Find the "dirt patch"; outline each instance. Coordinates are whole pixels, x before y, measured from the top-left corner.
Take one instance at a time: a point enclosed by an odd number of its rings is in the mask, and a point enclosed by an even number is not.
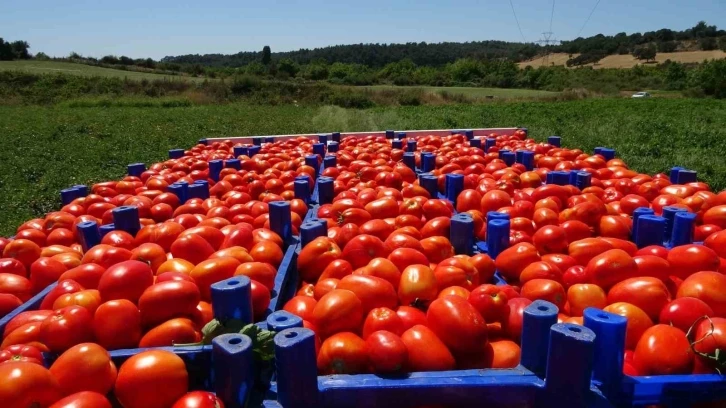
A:
[[[712,59],[721,59],[726,58],[726,52],[717,50],[711,51],[685,51],[670,53],[658,53],[656,56],[656,63],[662,63],[669,59],[674,62],[687,63],[697,63]],[[631,55],[627,55],[611,55],[604,58],[596,64],[588,64],[596,69],[603,68],[632,68],[637,65],[645,63],[636,59]],[[523,68],[529,65],[535,68],[545,65],[552,66],[562,66],[566,65],[566,61],[570,58],[569,54],[563,53],[555,53],[545,57],[539,57],[530,61],[519,63],[519,67]],[[571,54],[575,57],[580,54]]]

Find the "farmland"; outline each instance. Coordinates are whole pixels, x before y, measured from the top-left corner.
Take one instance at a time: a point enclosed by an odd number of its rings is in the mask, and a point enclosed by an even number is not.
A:
[[[474,99],[483,99],[489,96],[496,98],[509,99],[531,99],[556,96],[560,94],[559,92],[551,92],[539,90],[523,89],[516,89],[469,87],[445,87],[423,86],[418,87],[414,86],[373,85],[364,87],[367,89],[376,90],[393,90],[420,89],[427,93],[440,93],[444,92],[461,95]]]
[[[127,70],[113,69],[77,63],[51,61],[21,60],[15,61],[0,61],[0,71],[21,71],[36,74],[48,74],[59,73],[71,75],[88,76],[95,76],[107,78],[127,78],[133,80],[186,80],[201,81],[204,79],[187,76],[167,75]]]
[[[726,52],[719,50],[714,50],[710,51],[687,51],[667,53],[657,53],[655,59],[655,63],[664,63],[667,59],[673,62],[686,63],[700,63],[705,60],[720,59],[726,58]],[[642,65],[643,61],[638,60],[629,53],[624,55],[609,55],[605,57],[596,64],[586,64],[597,69],[612,68],[632,68],[638,65]],[[529,61],[522,62],[518,64],[520,68],[524,68],[529,65],[535,68],[545,65],[565,66],[570,54],[564,53],[554,53],[545,57],[541,56]],[[572,54],[575,57],[580,54]]]
[[[181,107],[87,107],[68,105],[44,106],[0,106],[0,133],[7,145],[0,153],[0,235],[12,235],[16,227],[24,221],[60,207],[59,190],[73,184],[88,183],[123,177],[127,163],[164,160],[167,149],[192,146],[200,137],[219,137],[237,135],[257,135],[345,130],[420,129],[511,126],[528,126],[536,139],[541,140],[554,133],[563,136],[563,144],[590,150],[596,146],[611,146],[637,170],[652,173],[667,170],[675,164],[698,170],[700,177],[718,190],[726,187],[726,101],[702,99],[653,99],[649,100],[597,99],[563,102],[505,102],[496,104],[401,107],[386,107],[358,110],[326,106],[265,106],[240,103]]]

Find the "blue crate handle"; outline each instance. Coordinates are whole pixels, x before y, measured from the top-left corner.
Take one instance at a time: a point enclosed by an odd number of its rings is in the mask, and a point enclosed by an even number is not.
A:
[[[406,166],[415,171],[415,154],[412,152],[405,152],[403,155],[403,162]]]
[[[264,143],[273,143],[274,141],[274,137],[270,137],[272,136],[268,137],[265,137],[264,139]]]
[[[247,155],[248,153],[248,148],[245,146],[234,146],[233,149],[233,154],[235,158],[240,156]]]
[[[276,332],[279,332],[287,329],[296,328],[303,328],[303,320],[298,316],[292,314],[283,310],[271,313],[267,318],[266,321],[269,330]]]
[[[103,225],[99,227],[99,232],[102,239],[106,234],[107,234],[115,230],[116,229],[114,224],[113,223],[109,224]]]
[[[664,240],[670,240],[671,236],[672,236],[674,223],[675,215],[680,212],[686,211],[685,209],[677,207],[665,206],[667,207],[663,207],[662,214],[663,218],[665,218],[665,225]]]
[[[245,324],[253,323],[253,316],[251,290],[251,281],[248,276],[240,275],[217,282],[211,285],[211,295],[214,318],[222,322],[232,319],[240,320]]]
[[[187,200],[188,184],[184,183],[172,183],[167,189],[167,191],[176,195],[179,199],[181,204],[184,204]]]
[[[116,230],[121,230],[127,232],[133,236],[136,236],[136,234],[141,228],[138,208],[134,206],[122,206],[112,210],[113,219]]]
[[[250,146],[248,149],[248,155],[250,158],[254,156],[260,152],[261,148],[261,146],[259,145],[253,145],[255,146]]]
[[[489,149],[492,147],[496,146],[496,139],[492,138],[485,138],[485,146],[484,151],[488,153]]]
[[[578,189],[583,190],[591,186],[591,175],[589,172],[581,171],[576,173],[575,185]]]
[[[404,132],[400,132],[396,133],[396,139],[401,140],[406,138],[407,136],[408,135]]]
[[[88,186],[84,185],[74,185],[73,188],[74,188],[78,191],[79,197],[84,197],[88,195]]]
[[[421,171],[424,172],[430,172],[434,170],[435,170],[436,155],[435,154],[426,152],[427,153],[422,153],[421,158]]]
[[[430,195],[430,198],[436,198],[438,195],[438,181],[437,177],[430,174],[419,174],[419,183],[423,188],[427,190]]]
[[[569,401],[575,402],[575,406],[580,406],[585,400],[590,390],[593,361],[595,334],[588,328],[574,324],[564,323],[551,326],[546,371],[545,390],[551,395],[568,396]]]
[[[678,172],[677,177],[677,184],[685,184],[690,183],[697,182],[697,171],[683,169]]]
[[[522,163],[523,159],[523,152],[524,154],[525,150],[518,150],[516,151],[515,152],[515,162],[518,163]]]
[[[328,140],[328,135],[326,134],[319,134],[318,137],[318,141],[322,144],[327,144]]]
[[[277,378],[277,393],[279,404],[286,408],[305,408],[319,406],[319,395],[314,332],[305,328],[291,328],[283,331],[274,336],[275,350],[275,359]]]
[[[235,408],[242,408],[246,406],[247,398],[251,393],[254,385],[255,377],[255,360],[253,350],[253,342],[248,336],[240,334],[224,334],[212,339],[212,364],[214,383],[214,392],[224,403],[226,407]]]
[[[305,177],[298,179],[296,178],[294,182],[294,190],[295,198],[302,199],[306,204],[310,204],[310,189],[309,180]]]
[[[341,138],[341,133],[339,132],[333,132],[331,136],[332,136],[332,141],[339,143]]]
[[[178,159],[183,157],[184,155],[184,150],[182,149],[172,149],[168,151],[168,155],[169,159]]]
[[[415,152],[417,149],[417,144],[416,140],[408,140],[407,143],[407,151],[410,152]]]
[[[401,140],[397,140],[395,139],[391,141],[392,148],[395,149],[402,149],[402,147],[403,145]]]
[[[464,134],[467,139],[468,140],[472,140],[474,138],[474,134],[473,130],[468,129],[470,130],[464,130]]]
[[[604,157],[606,161],[611,160],[615,158],[616,153],[615,149],[607,148],[602,148],[600,154]]]
[[[269,203],[269,211],[270,229],[281,237],[284,243],[289,243],[292,236],[292,229],[290,205],[289,201],[275,201]]]
[[[673,184],[677,184],[678,180],[678,175],[680,171],[685,169],[682,167],[677,166],[672,168],[671,169],[669,175],[670,182]]]
[[[330,153],[334,153],[339,151],[339,142],[330,142],[328,145],[328,152]]]
[[[325,144],[323,143],[314,143],[313,146],[313,153],[317,155],[324,156],[325,154]]]
[[[99,244],[101,240],[101,234],[97,223],[93,221],[85,221],[77,224],[77,228],[79,235],[79,240],[85,254],[90,248],[91,248]]]
[[[80,197],[76,188],[71,187],[71,188],[64,189],[60,191],[61,199],[61,201],[63,205],[67,205],[71,203],[75,199]]]
[[[329,156],[325,156],[324,161],[323,159],[324,168],[332,168],[336,167],[337,163],[337,158],[336,156],[328,155]]]
[[[559,136],[549,136],[548,139],[548,144],[549,144],[555,147],[561,147],[561,137]]]
[[[393,130],[387,130],[386,129],[385,134],[386,139],[394,139],[395,133],[395,131]]]
[[[226,168],[231,168],[236,170],[240,170],[241,168],[241,161],[238,159],[229,159],[224,162],[225,169]]]
[[[594,354],[594,363],[592,379],[601,385],[601,389],[608,395],[617,392],[623,377],[623,369],[627,321],[625,317],[590,307],[583,310],[583,325],[595,333]]]
[[[525,308],[523,315],[523,320],[521,336],[521,365],[531,371],[540,377],[544,377],[547,365],[547,352],[549,345],[550,330],[553,325],[557,323],[558,309],[555,305],[549,302],[541,300],[537,300]]]
[[[636,238],[634,238],[638,236],[638,220],[640,216],[647,215],[654,215],[654,210],[648,207],[639,207],[634,210],[632,216],[633,225],[631,235],[632,241],[636,243]]]
[[[446,198],[450,201],[455,205],[458,196],[464,189],[464,175],[452,173],[445,176],[445,184]]]
[[[596,155],[602,155],[602,150],[606,148],[602,147],[595,147],[593,151],[593,154]]]
[[[315,154],[313,155],[309,155],[305,156],[305,165],[312,167],[315,169],[315,175],[317,176],[319,173],[319,165],[318,156],[319,155]]]
[[[310,220],[303,223],[300,228],[300,232],[301,248],[304,248],[307,244],[311,242],[316,238],[323,236],[327,236],[327,222],[315,219],[314,220]]]
[[[469,140],[469,146],[471,147],[480,148],[480,150],[482,146],[481,139],[479,138],[471,138],[473,139]]]
[[[204,200],[210,197],[208,183],[206,180],[198,180],[198,181],[188,186],[187,191],[187,199],[198,198]]]
[[[546,184],[552,184],[564,186],[568,185],[570,181],[570,171],[548,171],[546,178]]]
[[[492,259],[496,259],[497,256],[508,247],[509,243],[510,225],[510,220],[508,219],[489,218],[487,221],[487,231],[486,235],[487,253]]]
[[[451,217],[450,232],[450,242],[451,242],[456,254],[470,255],[473,253],[474,237],[474,221],[470,214],[464,213],[459,213]]]
[[[143,172],[146,171],[146,167],[144,163],[132,163],[127,166],[127,173],[129,176],[140,177]]]
[[[317,185],[318,191],[318,200],[320,205],[325,204],[332,203],[334,196],[334,179],[330,177],[319,177]]]
[[[209,177],[217,183],[220,179],[220,174],[224,166],[224,162],[225,161],[217,159],[219,160],[213,160],[209,162]]]
[[[635,237],[635,242],[639,249],[651,245],[663,245],[666,219],[663,217],[652,215],[640,215],[638,219],[637,235]]]
[[[504,161],[507,166],[511,166],[515,163],[516,159],[516,154],[513,152],[509,151],[505,151],[501,156],[502,160]]]
[[[261,146],[263,139],[260,137],[253,137],[252,140],[254,146]]]
[[[524,151],[522,154],[522,163],[527,171],[532,171],[534,168],[534,163],[535,153],[532,151]]]
[[[670,240],[670,246],[672,247],[690,244],[693,244],[694,228],[697,215],[686,211],[676,212],[673,222],[672,234]]]

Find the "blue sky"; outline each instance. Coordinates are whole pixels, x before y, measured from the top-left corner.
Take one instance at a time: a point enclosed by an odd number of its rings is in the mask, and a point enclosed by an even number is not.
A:
[[[233,53],[260,49],[269,44],[274,52],[339,44],[364,43],[467,41],[492,39],[514,41],[522,40],[508,0],[392,0],[284,1],[210,0],[206,1],[166,0],[0,0],[0,36],[8,40],[24,39],[30,43],[32,52],[42,51],[53,56],[67,56],[71,51],[98,57],[108,54],[158,58],[168,55],[195,53]],[[726,28],[726,0],[601,0],[590,20],[582,31],[582,36],[653,30],[661,28],[686,29],[702,20]],[[555,37],[562,40],[576,38],[597,0],[556,0],[552,28]],[[528,41],[536,41],[549,29],[552,0],[512,0],[524,37]]]

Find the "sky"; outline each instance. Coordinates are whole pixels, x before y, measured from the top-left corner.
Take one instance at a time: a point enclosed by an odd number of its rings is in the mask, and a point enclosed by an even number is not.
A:
[[[169,55],[217,53],[227,54],[261,50],[264,45],[270,45],[273,52],[355,43],[385,43],[499,40],[532,42],[543,38],[543,32],[550,31],[553,0],[510,0],[471,0],[446,1],[442,0],[307,0],[303,1],[285,0],[209,0],[205,1],[169,0],[0,0],[0,36],[6,40],[27,40],[33,53],[42,52],[52,56],[66,56],[73,51],[85,56],[124,55],[134,58],[149,57],[156,59]],[[650,31],[665,28],[680,30],[692,27],[700,20],[726,28],[726,0],[563,0],[555,0],[552,24],[553,39],[566,40],[582,36]],[[515,20],[515,12],[521,28],[521,35]],[[593,10],[591,20],[585,22]]]

